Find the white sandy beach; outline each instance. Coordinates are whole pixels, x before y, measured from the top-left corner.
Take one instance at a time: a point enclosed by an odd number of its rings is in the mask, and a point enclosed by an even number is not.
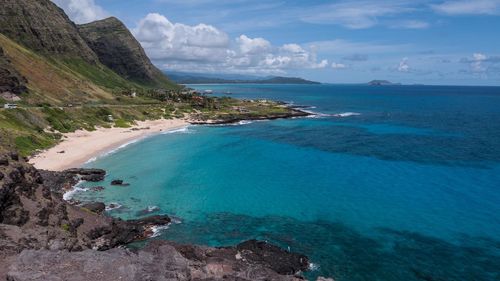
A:
[[[60,171],[71,168],[79,167],[89,160],[111,150],[136,139],[142,138],[153,134],[176,129],[189,125],[187,121],[181,119],[167,120],[158,120],[139,122],[134,126],[130,128],[99,128],[94,131],[89,131],[81,130],[71,133],[64,134],[63,141],[56,146],[41,152],[29,160],[36,168],[56,171]]]

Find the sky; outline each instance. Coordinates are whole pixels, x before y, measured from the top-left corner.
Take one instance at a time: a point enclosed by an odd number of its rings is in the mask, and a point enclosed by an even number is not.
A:
[[[72,20],[79,24],[114,16],[123,21],[142,45],[153,62],[162,70],[207,73],[225,73],[266,76],[271,75],[296,76],[327,83],[364,83],[374,79],[381,79],[410,84],[461,85],[500,85],[500,0],[354,0],[350,1],[302,0],[51,0],[66,11]]]

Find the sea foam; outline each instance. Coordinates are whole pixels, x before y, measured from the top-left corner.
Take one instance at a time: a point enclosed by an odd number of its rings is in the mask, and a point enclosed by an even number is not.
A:
[[[337,117],[344,117],[357,116],[361,115],[361,113],[353,112],[343,112],[345,113],[341,113],[332,115],[332,116]]]
[[[71,190],[69,190],[63,194],[63,199],[66,201],[71,200],[77,193],[81,192],[85,192],[89,190],[88,188],[83,188],[78,186],[81,182],[81,181],[75,185]]]

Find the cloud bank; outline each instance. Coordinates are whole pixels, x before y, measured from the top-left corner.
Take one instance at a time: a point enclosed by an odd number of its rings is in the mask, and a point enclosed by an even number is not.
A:
[[[293,43],[276,46],[264,38],[252,38],[243,34],[233,40],[224,32],[210,25],[202,24],[192,26],[183,24],[170,22],[165,16],[152,12],[142,19],[132,32],[141,43],[150,57],[163,68],[176,70],[205,71],[216,71],[220,70],[244,73],[284,73],[289,69],[311,69],[324,68],[328,66],[328,60],[318,60],[314,48],[307,48]]]
[[[431,5],[432,8],[437,12],[450,15],[479,15],[483,14],[488,15],[496,15],[500,14],[500,0],[473,0],[475,1],[467,0],[462,0],[458,1],[447,1],[441,4]]]

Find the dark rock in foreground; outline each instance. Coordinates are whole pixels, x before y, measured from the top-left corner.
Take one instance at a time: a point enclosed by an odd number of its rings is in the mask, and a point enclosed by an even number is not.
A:
[[[82,205],[81,207],[97,214],[100,214],[104,212],[106,208],[106,206],[104,203],[100,202],[93,202],[91,203],[87,203]]]
[[[267,266],[280,274],[295,274],[298,270],[305,271],[308,269],[309,263],[307,256],[288,252],[278,247],[262,241],[250,240],[240,244],[236,247],[241,253],[242,258]]]
[[[12,265],[8,273],[9,281],[20,281],[37,280],[41,277],[45,280],[97,280],[101,281],[114,280],[134,281],[153,280],[272,280],[282,281],[302,280],[301,277],[290,275],[281,275],[274,271],[260,257],[276,258],[276,252],[272,246],[268,247],[257,246],[251,250],[246,248],[244,253],[239,250],[241,243],[238,247],[222,248],[214,248],[186,245],[179,245],[164,241],[155,241],[136,253],[131,252],[125,249],[114,249],[104,252],[88,250],[76,253],[27,250],[23,252]],[[293,261],[298,258],[304,258],[304,265],[294,264],[289,268],[296,272],[307,269],[307,258],[291,253],[281,253],[280,260],[289,259]],[[255,245],[254,240],[246,244]]]

